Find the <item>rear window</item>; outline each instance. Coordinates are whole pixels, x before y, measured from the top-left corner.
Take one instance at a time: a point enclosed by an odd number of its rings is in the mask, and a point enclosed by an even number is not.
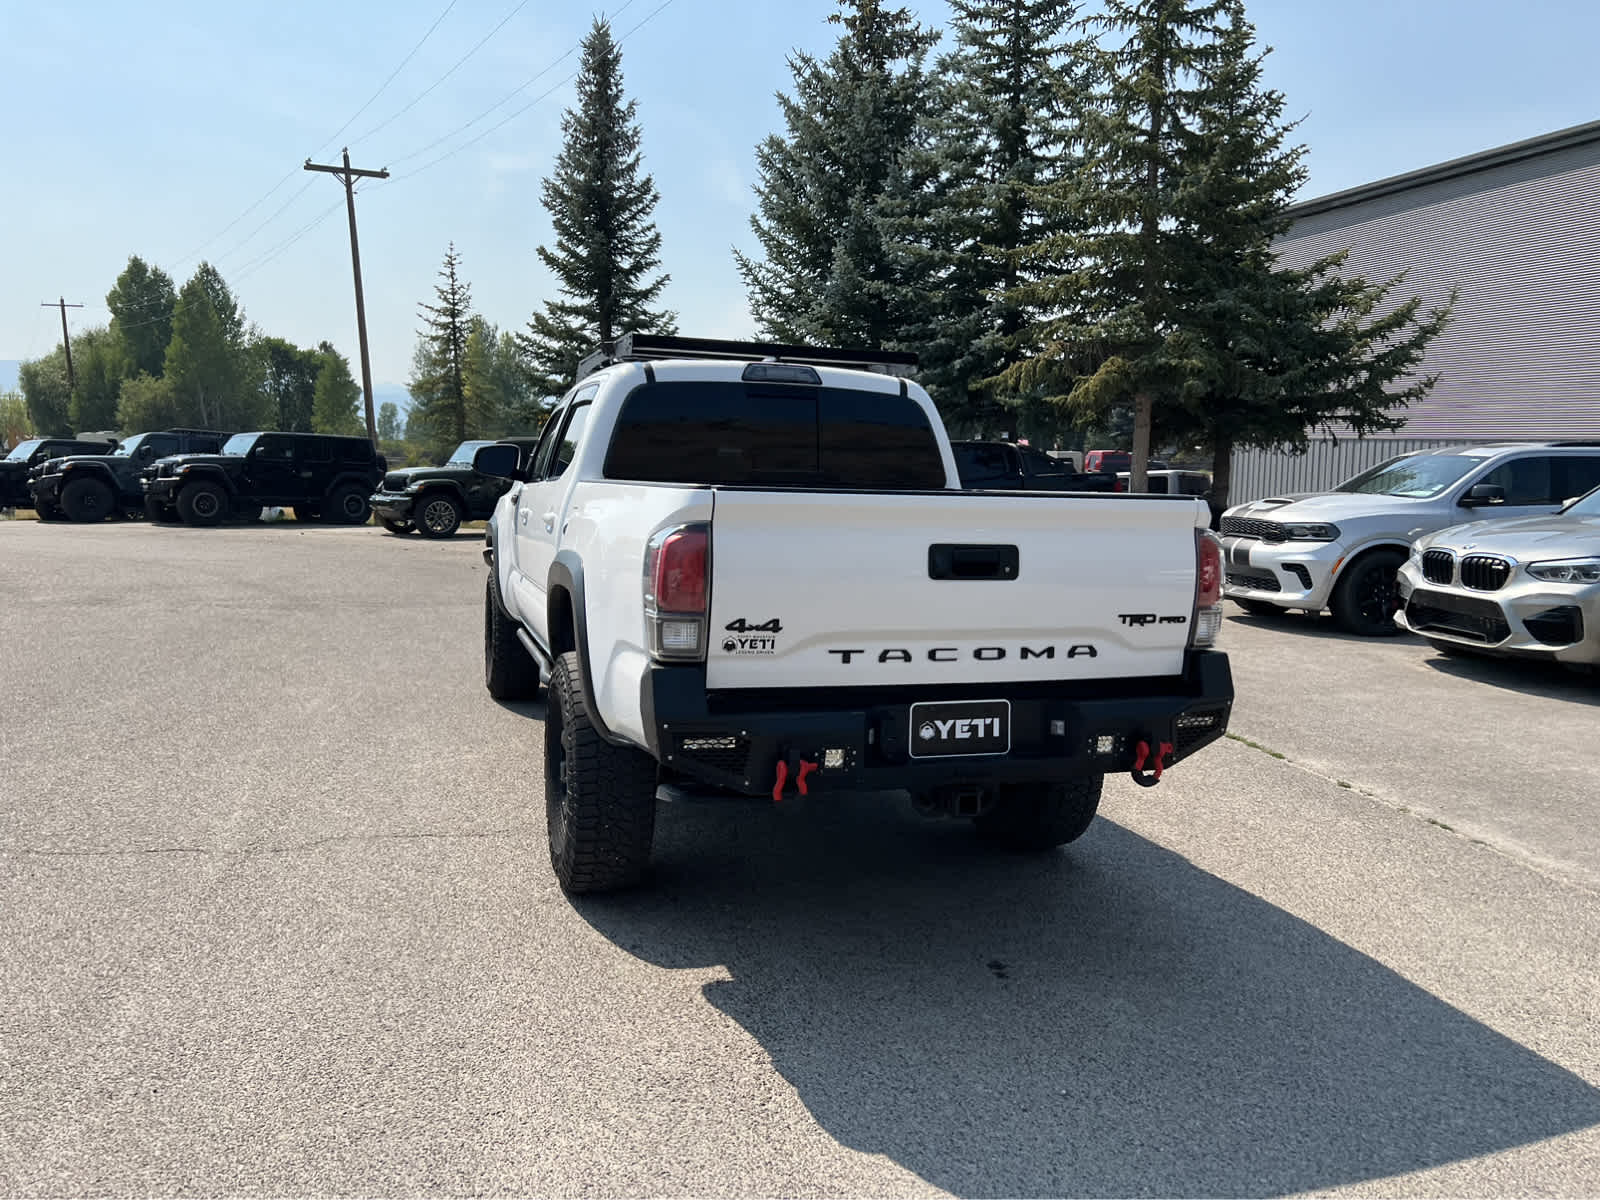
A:
[[[688,381],[647,384],[633,390],[622,406],[603,470],[608,479],[674,483],[915,490],[944,488],[945,474],[936,436],[920,406],[911,397],[847,389]]]

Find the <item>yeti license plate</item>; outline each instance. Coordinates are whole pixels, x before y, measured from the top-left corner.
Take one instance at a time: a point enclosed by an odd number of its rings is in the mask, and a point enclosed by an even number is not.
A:
[[[910,754],[917,758],[989,755],[1003,755],[1010,751],[1010,702],[1005,700],[937,702],[913,704],[910,710]]]

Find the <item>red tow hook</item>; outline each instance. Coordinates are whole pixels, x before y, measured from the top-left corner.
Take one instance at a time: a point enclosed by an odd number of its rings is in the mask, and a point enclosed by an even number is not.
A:
[[[1166,764],[1165,759],[1174,752],[1174,747],[1168,743],[1160,743],[1153,752],[1149,743],[1141,740],[1136,747],[1136,757],[1131,776],[1134,782],[1143,787],[1154,787],[1160,781]],[[1153,759],[1153,768],[1149,773],[1145,773],[1145,764]]]
[[[808,776],[819,769],[819,762],[800,759],[793,771],[794,779],[800,796],[809,796]],[[776,780],[772,793],[774,803],[781,803],[784,798],[784,791],[791,773],[790,765],[787,759],[779,759],[776,766]]]

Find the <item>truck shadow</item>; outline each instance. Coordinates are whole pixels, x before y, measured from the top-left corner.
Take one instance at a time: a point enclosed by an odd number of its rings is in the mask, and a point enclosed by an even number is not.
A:
[[[665,968],[725,967],[732,979],[706,985],[704,996],[751,1034],[824,1129],[845,1146],[886,1156],[936,1186],[961,1195],[1263,1195],[1339,1186],[1472,1158],[1600,1123],[1600,1091],[1324,933],[1104,819],[1072,849],[1033,860],[998,855],[975,843],[963,828],[922,824],[885,799],[844,810],[662,806],[655,875],[647,891],[576,902],[582,918],[625,951]]]

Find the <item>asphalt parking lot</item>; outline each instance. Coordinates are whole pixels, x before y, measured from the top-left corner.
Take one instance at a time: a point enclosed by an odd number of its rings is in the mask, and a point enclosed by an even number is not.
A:
[[[1239,697],[1235,733],[1148,791],[1115,780],[1091,834],[1063,853],[1020,861],[978,846],[958,825],[921,822],[890,797],[843,804],[668,806],[651,885],[645,892],[573,903],[553,884],[543,846],[539,706],[494,704],[480,686],[482,567],[475,535],[440,543],[290,523],[218,530],[0,522],[0,963],[0,1192],[7,1194],[365,1194],[1224,1195],[1284,1193],[1593,1195],[1600,1191],[1600,791],[1587,766],[1600,688],[1531,668],[1440,659],[1418,641],[1350,642],[1311,620],[1228,620]]]

